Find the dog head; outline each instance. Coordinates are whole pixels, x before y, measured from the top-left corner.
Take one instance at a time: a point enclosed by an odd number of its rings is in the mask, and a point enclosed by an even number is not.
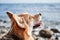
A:
[[[22,18],[24,18],[26,22],[28,25],[32,25],[33,26],[34,25],[34,26],[39,26],[41,22],[41,14],[40,13],[39,14],[31,15],[30,14],[26,14],[27,13],[19,14],[20,15],[12,14],[11,12],[7,12],[8,15],[12,22],[16,22],[20,27],[24,28],[23,21]],[[32,25],[32,24],[34,24]]]
[[[39,14],[35,14],[34,17],[34,24],[33,28],[35,28],[40,27],[40,26],[42,23],[42,16],[40,12]]]
[[[27,35],[31,35],[31,33],[34,25],[35,26],[40,26],[41,16],[40,12],[39,14],[32,15],[24,13],[22,14],[17,15],[15,14],[10,13],[12,12],[7,12],[7,14],[11,20],[11,24],[12,22],[11,26],[11,30],[9,31],[13,30],[11,31],[15,33],[12,33],[19,37],[22,36],[21,37],[23,38],[24,35],[21,34],[24,34],[24,31]],[[20,36],[19,36],[19,35],[20,35]]]

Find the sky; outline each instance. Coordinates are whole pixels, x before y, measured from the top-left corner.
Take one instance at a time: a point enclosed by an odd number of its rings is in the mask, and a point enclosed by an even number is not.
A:
[[[0,3],[60,3],[60,0],[0,0]]]

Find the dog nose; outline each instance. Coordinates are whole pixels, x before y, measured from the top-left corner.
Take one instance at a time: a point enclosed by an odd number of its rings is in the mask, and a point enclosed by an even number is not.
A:
[[[41,16],[41,13],[38,14]]]

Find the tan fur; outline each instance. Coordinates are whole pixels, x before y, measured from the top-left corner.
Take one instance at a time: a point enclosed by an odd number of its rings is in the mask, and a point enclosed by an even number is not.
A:
[[[16,15],[9,12],[7,12],[7,14],[11,20],[11,28],[7,35],[12,36],[13,35],[17,37],[18,38],[20,39],[18,39],[14,38],[17,40],[34,40],[33,36],[32,38],[32,33],[31,33],[33,29],[33,25],[35,25],[32,23],[36,23],[38,20],[39,14],[33,16],[29,14],[23,14],[25,13],[18,15]]]

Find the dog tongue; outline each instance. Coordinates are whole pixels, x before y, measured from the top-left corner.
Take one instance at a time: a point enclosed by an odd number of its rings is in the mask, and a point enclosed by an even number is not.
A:
[[[37,22],[33,27],[33,29],[38,27],[43,23],[41,22]]]
[[[34,25],[37,27],[38,27],[43,23],[39,22],[38,22]]]
[[[41,22],[38,22],[34,25],[37,27],[41,25]]]

